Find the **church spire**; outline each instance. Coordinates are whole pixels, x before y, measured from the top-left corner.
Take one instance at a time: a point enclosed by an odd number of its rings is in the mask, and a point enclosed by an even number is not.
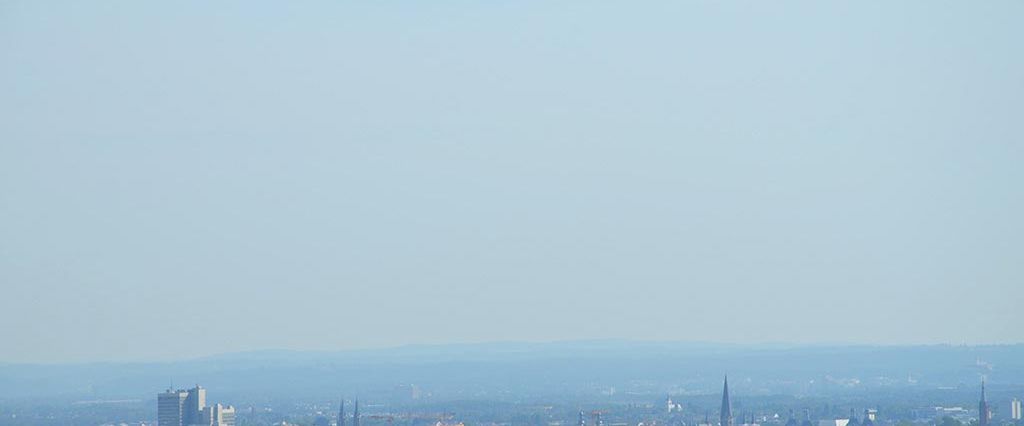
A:
[[[722,400],[720,415],[720,426],[734,426],[734,423],[731,408],[728,385],[727,374],[724,380]]]
[[[979,417],[978,426],[988,426],[990,418],[990,410],[986,399],[985,384],[985,380],[982,376],[981,389],[981,397],[979,403]]]

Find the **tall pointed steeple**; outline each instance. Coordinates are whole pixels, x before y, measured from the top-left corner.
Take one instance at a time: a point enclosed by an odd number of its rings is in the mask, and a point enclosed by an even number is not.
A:
[[[722,400],[720,414],[720,426],[734,426],[734,422],[731,410],[731,406],[729,394],[727,374],[724,381]]]
[[[344,398],[342,398],[340,403],[340,407],[338,417],[337,426],[345,426],[346,422],[344,406]]]
[[[987,403],[986,393],[985,384],[985,379],[983,376],[981,383],[981,397],[980,401],[982,402],[986,402]]]
[[[979,405],[979,417],[978,426],[988,426],[990,418],[990,410],[987,402],[985,388],[985,380],[983,376],[981,386],[981,395]]]
[[[359,426],[360,424],[359,404],[358,397],[354,402],[354,409],[352,426]]]

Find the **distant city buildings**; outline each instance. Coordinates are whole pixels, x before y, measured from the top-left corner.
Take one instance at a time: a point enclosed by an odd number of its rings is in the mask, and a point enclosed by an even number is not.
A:
[[[805,409],[803,417],[805,419],[801,421],[800,425],[803,426],[811,426],[813,425],[811,421],[811,415],[809,410]]]
[[[699,393],[679,388],[653,390],[646,394],[651,398],[638,404],[635,399],[616,405],[603,402],[599,405],[572,399],[565,405],[554,404],[512,408],[485,402],[468,414],[463,409],[457,419],[432,405],[411,406],[399,404],[410,401],[403,396],[400,403],[378,401],[379,395],[367,395],[361,408],[357,400],[341,400],[336,407],[332,401],[298,405],[294,408],[264,407],[258,414],[249,409],[236,421],[234,408],[211,402],[205,389],[200,386],[185,390],[170,389],[158,395],[158,426],[233,426],[239,423],[256,426],[295,424],[317,426],[459,426],[461,421],[482,426],[803,426],[1024,426],[1021,422],[1024,412],[1021,400],[999,392],[993,394],[994,403],[987,402],[987,379],[982,382],[981,389],[961,386],[956,397],[967,402],[961,406],[918,405],[917,401],[895,405],[889,401],[866,403],[864,399],[782,402],[772,400],[768,403],[741,379],[744,397],[734,403],[727,375],[723,378],[720,399],[704,390]],[[716,401],[720,403],[719,419],[710,416]],[[597,395],[601,387],[592,387],[589,395]],[[388,396],[391,388],[385,388],[379,393]],[[304,410],[302,415],[293,413],[295,409]],[[691,402],[686,395],[697,395]],[[154,426],[151,419],[144,426]],[[401,386],[402,393],[410,387]]]
[[[667,412],[670,413],[677,412],[682,412],[682,405],[673,401],[673,399],[669,396],[667,399],[666,404]]]
[[[218,403],[211,406],[204,407],[200,421],[200,425],[221,426],[235,426],[235,409],[231,406],[224,406]]]
[[[920,422],[928,422],[947,417],[952,418],[963,423],[968,423],[971,419],[971,410],[960,406],[947,407],[941,406],[931,407],[933,411],[925,411],[917,416],[916,420]]]
[[[1011,403],[1011,420],[1018,421],[1022,420],[1022,402],[1020,399],[1014,398]]]
[[[873,409],[864,409],[864,416],[859,426],[875,426],[875,422],[877,417],[877,410]]]
[[[343,397],[340,402],[339,414],[338,415],[337,426],[345,426],[346,422],[345,413],[345,402]]]
[[[855,412],[856,411],[852,408],[851,407],[848,421],[847,426],[860,426],[860,422],[856,419]]]
[[[203,388],[197,384],[196,388],[188,389],[182,416],[182,426],[202,425],[201,419],[203,415],[203,411],[206,406],[206,389]]]
[[[170,389],[157,395],[157,418],[159,426],[235,426],[235,409],[231,406],[224,406],[220,404],[206,406],[206,389],[198,386],[187,390],[176,390]]]
[[[165,392],[158,394],[158,411],[157,418],[159,426],[183,426],[184,413],[185,402],[188,396],[188,391],[169,389]]]

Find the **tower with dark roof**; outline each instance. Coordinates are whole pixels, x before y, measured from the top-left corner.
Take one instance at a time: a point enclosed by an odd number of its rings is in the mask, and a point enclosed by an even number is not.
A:
[[[720,426],[734,426],[734,421],[731,410],[731,406],[729,394],[727,375],[726,375],[724,380],[722,400],[720,414]]]
[[[985,383],[984,377],[982,378],[981,389],[981,395],[979,403],[979,417],[978,426],[988,426],[991,412],[986,400]]]

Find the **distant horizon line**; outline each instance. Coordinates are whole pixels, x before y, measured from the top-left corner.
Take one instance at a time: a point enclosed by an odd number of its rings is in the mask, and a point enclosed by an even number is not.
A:
[[[423,349],[440,349],[458,347],[468,347],[485,348],[489,346],[548,346],[564,344],[679,345],[689,345],[708,348],[725,348],[738,349],[742,348],[784,350],[793,349],[890,348],[922,348],[926,347],[975,348],[1021,346],[1024,342],[997,342],[975,343],[964,342],[956,344],[948,342],[934,343],[875,343],[834,341],[828,342],[728,342],[701,340],[668,340],[613,338],[600,339],[519,340],[505,340],[433,343],[412,343],[393,345],[370,346],[332,349],[268,347],[211,353],[203,355],[187,356],[172,358],[132,358],[96,360],[40,361],[12,361],[0,360],[0,365],[8,366],[25,365],[51,366],[68,365],[113,364],[168,364],[192,362],[247,355],[288,354],[331,355],[368,353]],[[496,350],[495,354],[504,353]]]

